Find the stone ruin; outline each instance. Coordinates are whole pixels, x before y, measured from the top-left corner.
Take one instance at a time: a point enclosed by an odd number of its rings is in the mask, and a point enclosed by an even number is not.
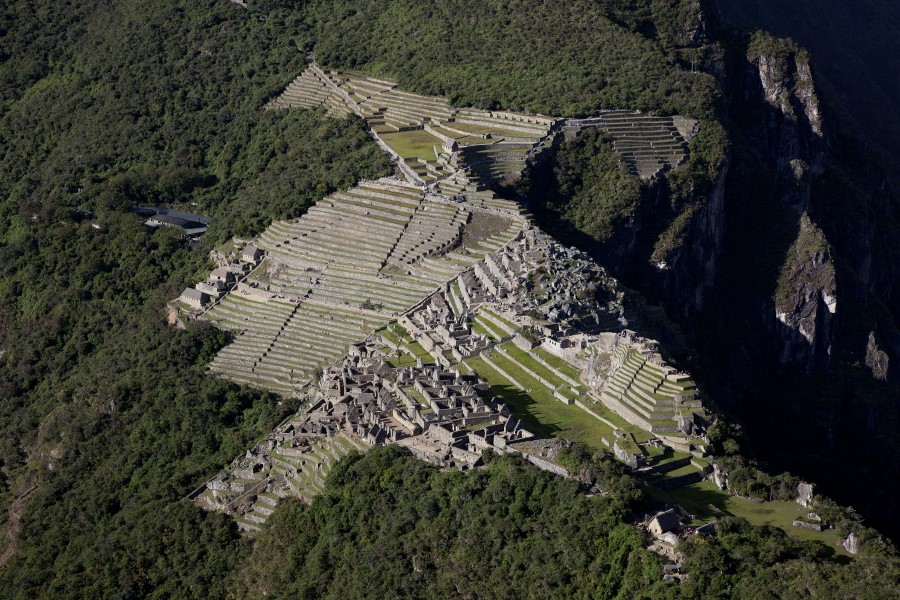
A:
[[[263,354],[257,365],[279,358],[279,346],[284,343],[284,365],[304,357],[304,339],[291,332],[297,327],[325,348],[344,342],[343,356],[331,365],[308,361],[310,372],[318,363],[322,377],[297,388],[308,406],[210,481],[195,499],[199,505],[233,514],[244,531],[257,532],[282,497],[291,496],[308,501],[323,490],[330,467],[346,453],[391,442],[408,448],[413,455],[446,468],[478,466],[483,450],[519,453],[536,465],[561,475],[568,474],[500,400],[486,396],[487,386],[466,364],[476,356],[507,377],[497,361],[505,361],[526,373],[561,402],[578,405],[591,414],[590,404],[605,402],[581,377],[598,352],[613,350],[608,377],[612,381],[637,355],[648,372],[661,373],[669,387],[657,386],[656,394],[665,392],[692,411],[702,410],[694,390],[684,375],[665,365],[654,342],[622,328],[625,321],[618,284],[584,254],[561,245],[528,223],[497,250],[474,255],[473,261],[417,304],[395,318],[404,336],[389,335],[390,327],[365,335],[365,329],[340,320],[341,313],[367,320],[373,332],[391,318],[378,309],[343,307],[314,299],[316,291],[329,276],[328,268],[287,266],[277,273],[298,272],[309,292],[304,298],[272,291],[273,283],[249,285],[273,255],[262,256],[252,247],[240,255],[260,261],[255,269],[240,268],[245,278],[229,281],[231,302],[220,303],[214,310],[247,327],[240,338]],[[605,442],[620,460],[637,470],[644,465],[630,438],[618,430]],[[418,356],[409,344],[421,345],[430,365],[420,357],[415,366],[390,366],[398,356]],[[681,425],[685,439],[698,433],[692,426]],[[233,309],[237,306],[260,307],[254,312]],[[381,303],[388,297],[371,295]]]
[[[308,502],[324,489],[324,480],[334,463],[350,451],[364,451],[371,446],[395,443],[408,448],[414,456],[442,467],[471,467],[480,464],[482,452],[489,449],[499,453],[516,452],[516,444],[534,437],[500,400],[487,396],[487,384],[474,375],[468,375],[439,366],[422,365],[398,368],[390,367],[380,349],[382,340],[375,339],[353,345],[344,360],[324,371],[316,386],[307,392],[308,407],[282,425],[207,483],[193,499],[202,508],[223,511],[235,517],[241,530],[259,532],[282,497],[294,497]]]
[[[196,294],[206,293],[205,300],[193,302],[188,314],[235,333],[234,342],[220,351],[209,368],[232,380],[289,396],[299,394],[316,370],[339,360],[349,343],[357,341],[407,311],[472,264],[507,244],[527,224],[513,202],[486,208],[463,205],[424,194],[419,188],[393,178],[368,182],[320,201],[298,220],[274,223],[226,266],[217,268],[207,281],[197,285]],[[479,230],[469,237],[470,225]],[[488,214],[490,227],[482,226]]]
[[[796,502],[805,508],[809,508],[813,497],[814,486],[815,485],[803,482],[798,485]]]
[[[496,197],[487,187],[517,173],[559,135],[571,136],[588,127],[599,127],[612,138],[615,151],[632,172],[646,178],[679,163],[686,157],[684,143],[673,120],[613,110],[591,120],[562,120],[534,115],[452,108],[446,100],[407,94],[388,81],[320,69],[313,63],[269,107],[324,108],[335,117],[355,113],[364,119],[374,140],[393,157],[400,176],[365,182],[320,201],[299,219],[277,222],[230,256],[217,256],[217,270],[185,296],[184,313],[233,332],[236,340],[217,355],[210,368],[234,381],[305,399],[306,407],[206,484],[193,498],[199,505],[234,515],[243,531],[258,532],[281,498],[291,496],[308,501],[323,490],[330,467],[346,453],[389,442],[405,446],[417,457],[447,468],[478,466],[482,451],[517,452],[541,467],[566,476],[566,472],[500,400],[487,396],[487,385],[465,363],[477,357],[506,377],[498,362],[513,364],[562,402],[577,405],[598,418],[589,405],[605,401],[582,374],[594,367],[599,381],[613,380],[615,373],[597,367],[600,354],[619,373],[635,362],[630,352],[608,358],[624,346],[622,330],[627,326],[619,284],[585,254],[564,246],[531,225],[530,215],[514,203]],[[648,339],[632,343],[646,373],[662,372],[664,381],[650,393],[669,394],[674,410],[656,407],[646,429],[689,437],[697,435],[699,424],[685,408],[700,408],[695,390],[656,355],[637,348]],[[436,363],[393,368],[390,357],[414,354],[406,342],[375,333],[396,320]],[[403,157],[390,145],[411,132],[435,139],[433,156]],[[642,464],[624,434],[605,441],[621,460],[637,469]],[[626,383],[625,388],[642,389],[643,375]],[[629,420],[622,401],[608,405]]]

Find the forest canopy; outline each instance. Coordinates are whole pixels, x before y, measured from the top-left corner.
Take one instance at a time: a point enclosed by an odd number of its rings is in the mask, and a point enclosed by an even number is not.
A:
[[[680,584],[662,582],[660,558],[643,548],[642,534],[623,522],[636,499],[625,475],[578,447],[568,458],[601,479],[606,495],[585,496],[578,483],[542,471],[518,458],[489,456],[487,468],[467,472],[443,471],[415,459],[397,447],[381,447],[343,459],[329,477],[324,495],[309,507],[293,502],[274,516],[237,575],[232,595],[236,598],[535,598],[656,598],[784,597],[801,590],[828,598],[836,588],[853,597],[866,597],[869,589],[886,598],[898,590],[896,561],[875,556],[843,566],[825,558],[831,552],[818,544],[793,540],[779,529],[752,527],[741,519],[725,518],[716,537],[696,538],[685,545],[690,578]]]

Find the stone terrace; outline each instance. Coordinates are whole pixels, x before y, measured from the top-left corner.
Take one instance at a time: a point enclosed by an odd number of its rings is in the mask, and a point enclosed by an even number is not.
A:
[[[313,64],[288,86],[281,96],[269,104],[269,108],[311,108],[326,106],[333,115],[340,116],[352,112],[365,119],[372,133],[405,168],[404,172],[418,183],[434,183],[460,169],[471,170],[472,177],[487,183],[518,175],[524,167],[527,155],[549,137],[556,120],[541,116],[472,109],[455,109],[444,98],[423,96],[398,90],[394,83],[357,74],[335,71],[322,71]]]
[[[630,172],[643,179],[650,179],[664,169],[677,166],[687,158],[687,148],[684,137],[677,127],[673,117],[661,117],[628,111],[607,111],[597,118],[567,121],[563,126],[563,130],[577,131],[586,126],[598,127],[612,139],[613,148]],[[691,121],[682,117],[681,121]]]
[[[421,188],[395,178],[362,182],[356,187],[321,200],[299,219],[273,223],[254,243],[267,254],[261,264],[200,317],[236,333],[233,343],[221,350],[209,368],[237,382],[267,389],[285,395],[295,395],[317,369],[335,363],[343,354],[348,344],[362,339],[397,315],[415,306],[445,282],[512,240],[525,224],[512,203],[497,202],[488,207],[451,202],[438,196],[426,195]],[[478,212],[505,215],[476,239],[467,233],[469,226],[480,230],[483,219],[472,217]]]
[[[404,168],[404,172],[417,183],[435,184],[463,170],[477,184],[488,186],[520,174],[528,158],[547,147],[557,132],[576,132],[588,127],[599,127],[612,139],[614,150],[631,173],[643,179],[652,178],[665,169],[680,165],[687,157],[686,141],[692,134],[681,130],[679,123],[696,127],[696,121],[682,117],[661,117],[631,111],[609,110],[593,118],[564,120],[535,115],[452,107],[445,98],[422,96],[398,90],[395,83],[358,74],[335,71],[322,71],[312,63],[269,107],[327,108],[332,115],[341,116],[354,112],[366,121],[374,135]]]
[[[269,103],[266,108],[286,108],[290,107],[308,109],[325,107],[331,116],[342,117],[350,114],[351,110],[341,99],[337,98],[325,81],[314,70],[308,69],[292,81],[279,97]]]
[[[612,363],[612,372],[602,392],[601,399],[630,422],[653,433],[668,434],[692,434],[695,411],[702,416],[703,412],[696,386],[689,376],[667,365],[656,351],[656,343],[638,338],[632,332],[622,331],[617,337]]]

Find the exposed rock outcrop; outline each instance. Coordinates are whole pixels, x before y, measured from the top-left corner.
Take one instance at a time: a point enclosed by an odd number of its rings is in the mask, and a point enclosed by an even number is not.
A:
[[[818,364],[827,364],[831,352],[832,340],[832,321],[837,309],[837,295],[835,271],[827,241],[823,232],[804,214],[800,221],[800,229],[796,240],[788,252],[776,290],[775,307],[775,317],[777,321],[777,338],[780,348],[779,359],[782,365],[800,364],[810,371]]]
[[[866,349],[866,354],[865,363],[871,373],[873,378],[883,381],[887,379],[889,371],[889,356],[882,350],[878,346],[874,332],[870,332]]]

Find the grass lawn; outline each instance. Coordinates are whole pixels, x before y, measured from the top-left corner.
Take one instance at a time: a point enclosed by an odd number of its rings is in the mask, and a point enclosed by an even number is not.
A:
[[[637,443],[643,443],[652,437],[650,433],[630,424],[602,404],[592,402],[590,396],[581,396],[581,401],[589,407],[592,411],[618,428],[632,435]],[[510,342],[501,347],[518,361],[542,376],[553,384],[563,385],[563,393],[570,397],[576,397],[575,393],[571,391],[567,384],[532,358],[531,353],[525,352]],[[574,374],[573,379],[578,380],[577,370],[566,363]],[[519,378],[516,374],[510,373],[514,377]],[[531,351],[533,353],[540,348],[536,348]],[[557,367],[553,363],[547,362],[552,366]],[[526,373],[522,375],[531,379]],[[550,356],[560,361],[557,357]]]
[[[665,492],[651,488],[651,495],[660,501],[677,503],[699,518],[697,522],[706,522],[718,517],[730,515],[744,518],[754,525],[770,525],[779,527],[795,538],[813,541],[820,541],[840,554],[850,556],[839,544],[837,532],[831,529],[819,532],[793,526],[792,521],[807,514],[808,510],[793,501],[754,502],[748,499],[730,496],[719,489],[710,481],[703,481]]]
[[[578,369],[567,362],[538,346],[531,351],[533,352],[548,364],[562,373],[576,381],[579,381],[580,373]]]
[[[539,374],[551,383],[555,385],[563,385],[568,387],[568,384],[551,371],[533,359],[529,353],[522,350],[511,342],[501,345],[501,348],[517,361],[535,372]]]
[[[409,366],[415,366],[417,363],[417,359],[404,352],[397,357],[386,358],[386,362],[392,367],[395,368],[399,368]]]
[[[394,332],[387,328],[383,328],[376,331],[375,333],[381,336],[386,340],[391,342],[394,344],[399,344],[399,339]]]
[[[590,402],[590,396],[582,402],[588,405],[591,410],[612,423],[622,430],[632,435],[639,444],[650,440],[653,436],[648,432],[627,422],[617,414],[601,403],[597,402]]]
[[[606,448],[600,438],[611,440],[613,436],[610,428],[575,405],[568,405],[555,398],[548,389],[511,364],[500,361],[501,357],[495,353],[491,359],[523,385],[532,389],[531,393],[522,392],[501,375],[479,358],[466,359],[469,366],[490,384],[490,395],[502,397],[511,407],[517,417],[522,419],[528,429],[537,435],[543,437],[558,437],[582,442],[597,448]]]
[[[483,315],[477,315],[473,322],[477,322],[480,326],[490,332],[492,337],[497,340],[501,340],[505,337],[509,337],[509,334],[502,330],[496,325],[487,320]]]
[[[422,158],[428,160],[434,160],[434,147],[440,149],[443,142],[438,138],[422,130],[406,131],[380,134],[380,138],[405,159]]]
[[[472,331],[478,333],[487,337],[493,341],[499,341],[495,334],[490,331],[475,320],[471,320],[470,324]]]
[[[405,393],[411,398],[415,400],[422,408],[422,413],[429,413],[433,412],[429,404],[423,394],[417,390],[414,386],[410,386],[403,388],[404,393]]]
[[[432,355],[427,351],[424,348],[420,343],[416,342],[409,342],[405,344],[414,354],[414,358],[422,358],[426,362],[434,362]]]
[[[413,338],[405,328],[395,322],[390,324],[387,328],[397,339],[401,340],[405,343],[411,344],[416,342]]]
[[[495,320],[499,322],[514,331],[520,330],[520,327],[514,323],[503,317],[497,313],[483,306],[482,306],[480,310],[486,313]]]

